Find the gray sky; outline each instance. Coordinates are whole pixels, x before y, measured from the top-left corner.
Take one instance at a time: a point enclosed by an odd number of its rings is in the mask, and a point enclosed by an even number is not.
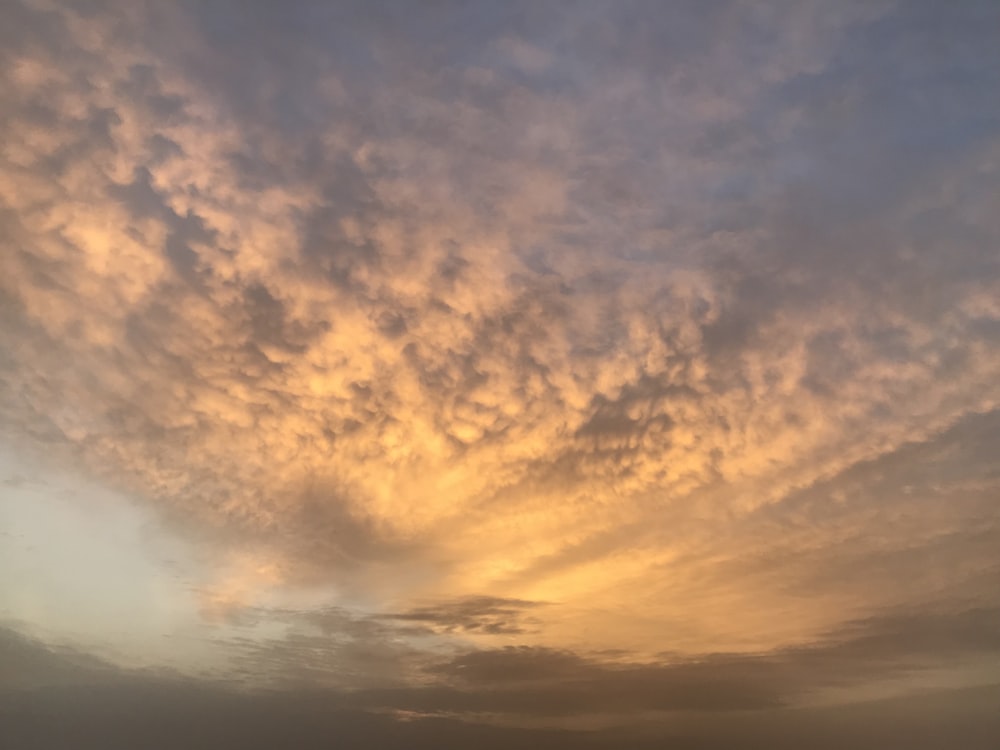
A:
[[[0,714],[22,747],[234,747],[419,746],[684,747],[992,748],[1000,727],[1000,98],[1000,7],[994,2],[235,2],[9,2],[0,7],[0,656]]]

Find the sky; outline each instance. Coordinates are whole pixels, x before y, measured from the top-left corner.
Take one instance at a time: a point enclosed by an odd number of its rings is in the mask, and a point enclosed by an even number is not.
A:
[[[993,0],[364,1],[270,0],[1,0],[0,13],[0,723],[15,748],[510,748],[956,748],[992,750],[1000,736],[1000,84],[1000,5]]]

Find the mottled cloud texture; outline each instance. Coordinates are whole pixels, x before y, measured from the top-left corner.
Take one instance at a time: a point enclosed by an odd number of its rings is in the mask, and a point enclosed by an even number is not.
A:
[[[168,566],[181,594],[149,594],[163,634],[188,638],[138,662],[112,658],[115,632],[46,620],[41,594],[12,597],[1,647],[16,663],[0,702],[25,715],[22,742],[62,746],[42,717],[57,714],[103,747],[133,746],[150,726],[203,726],[206,747],[242,746],[272,734],[317,746],[340,731],[360,745],[639,746],[672,737],[679,747],[780,746],[840,746],[993,747],[1000,653],[1000,9],[995,2],[649,2],[587,3],[59,2],[12,0],[0,13],[0,441],[34,472],[78,475],[120,494],[150,517],[142,533],[187,545],[189,559]],[[0,495],[28,492],[27,469],[3,479]],[[95,686],[93,716],[74,701],[80,686]],[[0,572],[0,583],[30,590],[31,576]],[[20,517],[10,504],[11,545]]]

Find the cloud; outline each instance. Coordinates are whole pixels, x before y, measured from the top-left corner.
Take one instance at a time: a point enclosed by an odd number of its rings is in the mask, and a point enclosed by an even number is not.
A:
[[[8,667],[5,673],[1,689],[6,691],[21,690],[57,685],[76,685],[93,683],[115,673],[112,666],[92,656],[68,647],[52,647],[6,626],[0,629],[0,650]]]
[[[138,741],[171,741],[183,731],[195,747],[242,742],[261,747],[279,737],[295,736],[308,748],[336,739],[348,745],[462,746],[463,742],[497,743],[532,738],[558,746],[610,747],[624,740],[640,748],[673,737],[680,747],[724,747],[739,737],[750,746],[794,747],[814,735],[822,748],[852,739],[866,748],[910,738],[919,747],[944,747],[946,737],[963,737],[970,747],[989,747],[997,685],[930,691],[920,688],[920,670],[930,662],[969,656],[990,660],[999,647],[994,626],[996,611],[970,611],[934,617],[895,614],[852,624],[819,645],[751,656],[722,654],[672,663],[632,663],[545,649],[512,648],[470,652],[429,666],[433,684],[342,690],[302,685],[246,692],[223,682],[186,680],[165,672],[121,670],[65,647],[58,650],[10,630],[3,633],[3,650],[18,655],[19,673],[39,680],[33,685],[4,686],[5,727],[18,742],[58,744],[72,734],[82,746],[123,747]],[[883,659],[893,663],[900,674],[919,678],[896,696],[857,701],[857,691]],[[823,683],[847,685],[850,699],[810,705],[809,695]],[[579,725],[576,729],[510,728],[510,718]],[[287,647],[317,660],[318,640],[289,639]],[[353,629],[358,634],[357,621],[337,615],[327,636]],[[275,660],[286,666],[295,662],[275,651]],[[594,718],[602,723],[582,729]]]
[[[995,610],[996,478],[992,454],[1000,399],[997,121],[993,3],[807,3],[787,14],[761,3],[587,6],[573,10],[475,4],[342,4],[194,3],[157,7],[17,2],[4,11],[0,180],[0,415],[4,438],[119,487],[156,510],[163,527],[197,542],[212,573],[193,592],[206,623],[247,632],[230,642],[245,676],[358,689],[358,705],[396,710],[580,715],[610,705],[653,711],[770,709],[835,672],[814,649],[847,626],[859,676],[866,658],[904,659],[895,649],[994,648],[976,614]],[[314,598],[313,612],[269,600],[274,591]],[[884,610],[915,612],[922,625],[877,619]],[[968,619],[940,624],[948,605]],[[592,655],[618,648],[631,663]]]
[[[796,747],[808,741],[821,748],[837,748],[848,742],[859,748],[880,748],[879,742],[905,742],[912,747],[926,749],[945,747],[956,738],[972,750],[989,750],[997,723],[987,707],[996,703],[995,687],[935,694],[842,711],[816,710],[775,720],[774,716],[734,719],[732,725],[707,727],[686,721],[670,728],[645,724],[632,729],[585,731],[511,728],[465,723],[446,718],[378,715],[331,709],[324,694],[296,694],[292,696],[251,697],[204,690],[150,689],[104,690],[19,697],[10,705],[18,710],[4,715],[8,736],[23,745],[37,744],[55,746],[70,743],[87,748],[129,748],[140,742],[150,748],[173,747],[177,736],[183,735],[193,749],[226,746],[265,748],[292,738],[303,748],[326,748],[332,740],[346,747],[418,748],[422,747],[461,748],[473,743],[484,748],[503,748],[519,742],[544,742],[547,747],[616,748],[625,737],[633,748],[659,748],[665,739],[679,748],[706,749],[731,747],[735,741],[750,747]]]
[[[884,680],[888,694],[913,692],[924,685],[919,672],[936,667],[970,666],[991,660],[1000,647],[996,625],[997,610],[978,609],[945,614],[893,613],[850,623],[810,643],[759,654],[706,654],[698,658],[636,663],[621,653],[615,658],[586,656],[563,650],[521,647],[472,651],[428,668],[444,682],[425,687],[384,688],[358,694],[358,699],[418,711],[508,713],[516,715],[618,715],[620,719],[650,711],[764,711],[781,707],[808,705],[833,687],[856,692]]]
[[[788,715],[822,706],[843,706],[921,693],[945,685],[983,685],[996,683],[995,655],[1000,651],[996,622],[998,607],[951,608],[887,608],[876,614],[846,622],[807,641],[758,652],[683,654],[668,651],[652,659],[626,651],[598,652],[520,645],[464,650],[450,635],[479,635],[484,628],[451,625],[453,617],[425,609],[410,617],[368,616],[337,609],[318,612],[261,610],[253,614],[253,624],[291,625],[282,637],[262,639],[254,635],[219,641],[218,648],[236,656],[225,675],[251,690],[329,690],[332,703],[355,710],[457,717],[473,721],[499,721],[521,725],[533,719],[570,727],[592,719],[607,725],[624,725],[669,714],[785,711]],[[490,634],[519,635],[521,631],[500,630]]]
[[[545,603],[485,596],[465,598],[437,605],[417,607],[406,612],[384,614],[382,618],[390,621],[411,622],[447,632],[482,632],[494,635],[522,634],[533,619],[524,615]]]

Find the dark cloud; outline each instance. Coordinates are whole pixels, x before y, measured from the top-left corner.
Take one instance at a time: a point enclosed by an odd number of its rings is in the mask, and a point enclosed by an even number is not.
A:
[[[759,691],[762,683],[778,684],[787,679],[786,659],[800,660],[811,674],[830,673],[860,657],[870,663],[867,638],[904,634],[927,625],[893,618],[857,626],[866,633],[823,652],[821,660],[798,652],[762,658],[717,657],[673,666],[603,664],[565,652],[534,649],[509,649],[464,655],[444,664],[437,673],[458,678],[455,688],[445,685],[345,692],[299,688],[246,692],[206,680],[198,683],[161,673],[121,671],[67,648],[56,650],[8,630],[1,641],[4,653],[22,674],[40,678],[32,689],[5,687],[0,697],[6,739],[22,747],[131,747],[138,742],[150,747],[173,747],[179,736],[191,747],[268,747],[293,740],[301,747],[327,747],[332,741],[344,747],[463,747],[472,742],[485,747],[506,747],[512,742],[542,742],[547,747],[659,747],[666,741],[679,748],[766,747],[838,747],[847,742],[864,749],[900,743],[927,750],[954,746],[988,749],[995,736],[997,686],[914,692],[898,697],[823,707],[778,708]],[[601,715],[623,711],[632,717],[626,725],[586,731],[511,728],[482,720],[506,712],[522,716],[564,714]],[[671,719],[651,718],[643,709],[671,711]],[[728,711],[725,723],[703,717],[705,712]],[[800,694],[804,685],[785,682],[784,689]],[[757,699],[745,692],[756,681]]]
[[[761,710],[802,703],[803,697],[833,686],[861,687],[875,680],[887,680],[934,667],[991,662],[1000,652],[1000,609],[977,609],[952,613],[898,613],[852,622],[809,645],[762,654],[741,655],[709,654],[699,658],[640,664],[605,661],[568,652],[542,648],[515,647],[466,653],[431,669],[450,680],[454,686],[377,692],[365,695],[388,705],[394,700],[413,710],[492,711],[528,714],[640,713],[644,711],[730,711]]]
[[[463,652],[443,660],[435,652],[407,645],[400,638],[444,632],[494,634],[473,617],[495,618],[494,610],[517,610],[518,604],[474,598],[448,607],[418,609],[409,616],[363,616],[335,608],[321,612],[244,611],[244,622],[289,622],[297,629],[285,638],[262,642],[249,639],[220,644],[241,654],[237,674],[248,683],[303,688],[320,683],[349,691],[337,692],[336,704],[353,709],[458,716],[473,720],[500,714],[515,722],[530,717],[570,720],[599,715],[621,724],[653,712],[801,712],[831,690],[863,693],[873,685],[888,686],[888,693],[907,694],[929,689],[922,675],[949,669],[957,674],[994,663],[1000,652],[1000,608],[898,610],[850,621],[810,642],[758,653],[709,653],[694,657],[668,653],[658,661],[631,660],[628,654],[589,654],[543,647],[512,646]],[[994,682],[1000,675],[987,669],[983,678]]]
[[[374,693],[369,699],[392,695],[404,706],[413,706],[415,710],[438,710],[547,716],[558,715],[630,714],[651,711],[720,711],[759,710],[778,707],[784,701],[771,685],[741,675],[734,678],[723,668],[699,670],[657,665],[615,665],[585,659],[571,653],[542,649],[512,647],[498,651],[476,652],[462,656],[440,667],[439,671],[455,680],[454,687],[434,687],[390,693]]]
[[[445,718],[396,717],[331,708],[328,695],[314,693],[261,696],[248,696],[197,688],[181,690],[157,687],[58,691],[5,697],[3,712],[5,737],[20,747],[70,747],[116,750],[143,746],[155,750],[175,747],[179,736],[189,748],[268,748],[291,742],[306,750],[331,747],[430,748],[505,748],[519,744],[539,744],[548,748],[616,748],[627,742],[633,748],[658,748],[667,743],[680,750],[718,750],[735,746],[776,750],[808,746],[831,750],[848,745],[866,750],[899,744],[919,750],[938,750],[959,744],[970,750],[991,750],[999,728],[993,708],[998,695],[995,687],[936,693],[837,709],[816,709],[790,714],[758,714],[740,717],[725,725],[681,721],[670,727],[645,722],[627,729],[588,731],[510,728],[467,723]]]
[[[385,620],[416,623],[447,633],[480,633],[493,635],[526,633],[526,626],[530,627],[533,621],[529,612],[545,603],[513,599],[482,596],[466,598],[433,606],[418,607],[405,612],[380,615]]]
[[[69,647],[47,645],[12,628],[0,626],[0,654],[6,667],[0,682],[0,691],[27,690],[49,686],[90,684],[114,677],[116,672],[114,667],[100,659]]]

